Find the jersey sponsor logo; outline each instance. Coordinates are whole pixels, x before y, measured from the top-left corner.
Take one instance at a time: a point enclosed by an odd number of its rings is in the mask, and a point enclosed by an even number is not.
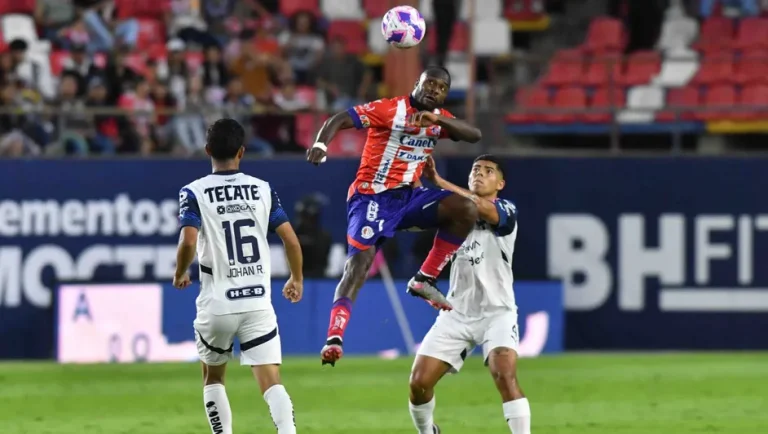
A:
[[[390,168],[392,163],[392,159],[390,158],[384,161],[383,160],[381,167],[374,177],[374,183],[378,184],[382,184],[386,182],[388,172]]]
[[[364,128],[368,128],[371,125],[369,117],[366,115],[359,115],[359,118],[361,123]]]
[[[428,155],[424,154],[416,154],[409,151],[403,150],[399,150],[397,156],[398,159],[410,162],[422,162],[427,160]]]
[[[217,206],[217,214],[222,215],[230,213],[234,213],[245,212],[253,210],[255,211],[255,207],[246,203],[239,204],[227,205],[226,206],[222,205]]]
[[[214,187],[205,188],[204,193],[207,197],[209,202],[213,203],[218,202],[234,201],[253,200],[253,201],[260,200],[259,187],[258,185],[245,184],[247,185],[222,185]]]
[[[206,403],[206,410],[208,414],[209,421],[213,434],[219,434],[224,432],[223,426],[221,422],[217,408],[214,401],[210,401]]]
[[[260,285],[255,286],[251,287],[238,288],[230,289],[226,291],[226,297],[230,300],[236,300],[248,298],[258,298],[263,297],[266,293],[264,286]]]
[[[400,145],[418,148],[434,148],[436,144],[436,139],[429,137],[414,137],[406,134],[400,137]]]
[[[366,218],[369,222],[373,222],[377,219],[378,215],[379,208],[378,203],[374,201],[370,201],[368,205],[366,214]]]
[[[374,235],[374,231],[370,226],[366,226],[362,228],[361,233],[361,237],[364,239],[371,239]]]

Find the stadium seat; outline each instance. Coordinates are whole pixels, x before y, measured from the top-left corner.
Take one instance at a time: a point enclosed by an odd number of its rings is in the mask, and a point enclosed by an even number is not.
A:
[[[479,56],[497,56],[510,53],[512,49],[512,43],[509,25],[505,19],[497,17],[498,18],[485,19],[481,22],[476,23],[473,27],[473,37],[472,37],[474,53]]]
[[[543,115],[542,120],[547,123],[574,123],[580,115],[577,110],[584,109],[587,105],[587,101],[586,94],[583,88],[579,87],[567,87],[559,90],[553,99],[552,107],[559,110],[570,110],[571,112],[548,113]]]
[[[67,61],[70,57],[70,53],[67,51],[63,51],[59,50],[51,53],[49,59],[51,72],[54,77],[59,77],[63,71],[65,65]]]
[[[318,3],[318,0],[280,0],[280,13],[288,18],[299,12],[309,12],[317,16],[321,15]]]
[[[372,18],[372,21],[380,22],[380,18],[391,8],[387,2],[380,0],[363,0],[363,6],[365,13],[367,17]],[[420,10],[422,13],[423,15],[423,10]]]
[[[723,51],[719,52],[714,52],[707,54],[701,64],[699,71],[693,78],[692,83],[706,85],[712,85],[731,82],[734,78],[733,63],[733,53],[730,51]]]
[[[468,47],[468,30],[466,24],[462,22],[456,22],[454,28],[451,40],[449,44],[449,51],[454,52],[466,52]],[[436,37],[435,32],[428,29],[425,36],[429,53],[435,53],[436,47]]]
[[[736,102],[736,93],[735,89],[732,85],[723,84],[711,87],[705,92],[703,100],[703,106],[701,111],[695,113],[695,119],[702,121],[708,121],[727,120],[731,119],[734,113],[733,108]]]
[[[646,86],[637,86],[630,88],[627,94],[627,100],[626,109],[620,112],[617,116],[618,123],[648,123],[653,121],[655,112],[663,107],[664,103],[664,92],[662,88],[657,86],[650,85]]]
[[[165,18],[165,13],[170,9],[170,0],[116,0],[115,4],[118,16],[119,19],[132,18],[152,18],[161,20]]]
[[[622,109],[625,104],[625,94],[623,89],[614,87],[615,88],[600,88],[595,91],[592,97],[588,108],[593,109],[601,109],[605,110],[610,109]],[[588,123],[609,123],[613,118],[613,113],[607,112],[600,113],[586,113],[580,116],[581,121]]]
[[[609,53],[601,56],[595,56],[587,67],[585,75],[583,77],[582,83],[587,86],[594,86],[598,87],[603,86],[620,85],[623,74],[623,61],[621,55],[617,53]]]
[[[660,71],[653,83],[665,87],[679,87],[687,85],[695,75],[699,69],[698,53],[686,47],[678,47],[665,52],[665,58],[661,65]]]
[[[470,66],[466,58],[461,57],[453,58],[449,57],[446,61],[445,67],[449,72],[451,76],[451,90],[465,90],[469,88],[471,84],[469,72]]]
[[[650,83],[652,78],[659,73],[661,61],[658,53],[654,51],[640,51],[631,55],[627,60],[626,71],[624,75],[621,79],[622,84],[628,86],[632,86]]]
[[[361,55],[367,52],[368,48],[366,31],[361,21],[332,21],[329,25],[327,33],[329,40],[336,38],[344,39],[347,52],[356,55]],[[378,30],[380,26],[373,26]],[[378,39],[383,39],[380,34]]]
[[[665,20],[662,26],[662,29],[657,48],[663,51],[672,50],[677,48],[690,46],[694,41],[698,33],[698,23],[693,19],[686,16]]]
[[[32,17],[28,15],[18,14],[8,14],[2,16],[0,20],[0,28],[2,29],[3,39],[7,44],[16,39],[21,39],[27,42],[30,48],[34,50],[38,42],[38,36],[35,23]]]
[[[419,4],[419,8],[418,8],[425,20],[429,22],[433,21],[434,17],[433,4],[433,0],[420,0]],[[375,0],[380,1],[382,0]]]
[[[546,88],[538,87],[530,88],[519,89],[516,94],[516,107],[514,112],[506,115],[506,121],[510,123],[520,124],[537,123],[542,119],[543,114],[535,112],[538,110],[543,110],[551,107],[550,94]]]
[[[584,69],[584,58],[582,54],[579,50],[559,50],[550,63],[548,71],[542,78],[541,83],[548,86],[562,86],[580,83],[583,79]]]
[[[501,18],[503,15],[503,8],[504,10],[503,0],[483,0],[483,1],[474,1],[474,17],[476,21],[482,21],[483,25],[487,21],[492,21]],[[470,6],[471,2],[467,1],[461,2],[460,19],[465,21],[469,20],[471,10]]]
[[[35,0],[0,0],[0,15],[11,14],[16,14],[14,13],[33,15],[35,8]]]
[[[157,44],[165,43],[166,38],[164,25],[160,20],[149,18],[139,18],[138,20],[139,27],[139,31],[137,43],[137,48],[140,50],[145,50]]]
[[[768,120],[768,85],[761,83],[747,86],[742,89],[738,103],[738,111],[731,116],[733,120],[748,121]]]
[[[617,19],[609,17],[597,17],[590,23],[586,39],[582,47],[583,51],[591,52],[622,51],[625,45],[626,37],[624,31],[622,22]]]
[[[738,28],[736,37],[734,41],[733,47],[740,50],[747,50],[759,48],[768,48],[768,19],[756,17],[748,17],[741,20]]]
[[[360,0],[321,0],[321,11],[324,16],[331,20],[360,20],[365,18],[365,12],[361,7]]]
[[[667,109],[659,112],[656,115],[657,121],[665,122],[694,120],[695,117],[692,111],[700,105],[701,99],[701,93],[698,86],[691,86],[683,88],[669,90],[667,97]],[[679,115],[670,108],[675,108],[680,110]]]
[[[694,48],[703,52],[719,51],[730,46],[732,42],[734,31],[734,24],[733,20],[723,17],[710,17],[702,24],[699,40],[694,44]]]
[[[741,85],[746,85],[758,83],[768,83],[768,50],[762,49],[756,49],[742,54],[736,63],[734,79],[734,82]]]
[[[382,36],[381,28],[377,25],[369,25],[367,29],[367,38],[368,48],[370,52],[376,54],[381,55],[385,54],[388,50],[390,46]],[[379,21],[382,19],[380,18],[375,19]],[[429,30],[426,34],[429,35]]]

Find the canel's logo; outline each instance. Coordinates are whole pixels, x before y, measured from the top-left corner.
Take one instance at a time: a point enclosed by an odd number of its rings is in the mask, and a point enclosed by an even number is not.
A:
[[[755,277],[755,250],[768,251],[768,215],[699,215],[692,217],[671,213],[651,220],[640,214],[620,214],[617,219],[615,233],[609,232],[609,223],[591,214],[554,214],[549,216],[547,223],[548,272],[551,277],[564,279],[564,304],[568,310],[589,311],[603,306],[616,288],[618,308],[625,311],[644,311],[651,280],[659,281],[658,308],[662,311],[757,312],[768,311],[768,277],[759,266]]]

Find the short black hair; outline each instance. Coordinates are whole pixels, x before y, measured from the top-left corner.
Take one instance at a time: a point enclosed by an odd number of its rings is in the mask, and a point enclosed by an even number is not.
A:
[[[485,161],[490,162],[495,164],[497,170],[501,175],[502,179],[506,179],[505,171],[503,167],[500,159],[494,155],[490,154],[484,154],[479,156],[474,160],[473,164],[479,161]]]
[[[449,86],[451,85],[451,76],[449,71],[445,68],[439,65],[430,65],[423,71],[427,76],[436,77],[445,77],[446,80]]]
[[[28,47],[28,43],[23,39],[18,39],[18,38],[11,41],[8,47],[9,47],[10,51],[27,51]]]
[[[209,151],[212,158],[218,161],[224,161],[234,159],[242,146],[244,146],[245,136],[245,132],[240,123],[233,119],[229,118],[222,118],[213,123],[207,130],[206,139],[206,147]]]

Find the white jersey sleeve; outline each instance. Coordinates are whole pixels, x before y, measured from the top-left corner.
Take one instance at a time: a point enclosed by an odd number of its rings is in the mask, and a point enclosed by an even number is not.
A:
[[[237,172],[218,172],[192,182],[180,190],[179,226],[191,226],[199,229],[197,248],[201,287],[197,302],[197,307],[216,315],[271,309],[271,272],[270,253],[267,237],[268,232],[289,221],[276,193],[266,181]]]
[[[485,310],[497,308],[516,310],[513,283],[512,261],[518,228],[517,215],[517,208],[512,202],[498,198],[494,203],[500,219],[495,226],[480,220],[455,255],[450,274],[450,286],[448,299],[459,313],[473,317],[482,317]]]

